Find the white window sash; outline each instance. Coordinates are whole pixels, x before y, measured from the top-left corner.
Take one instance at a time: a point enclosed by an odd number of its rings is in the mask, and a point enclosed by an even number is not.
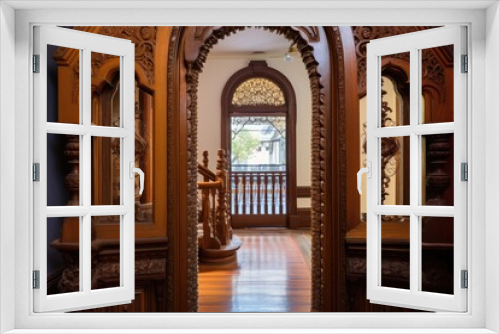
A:
[[[134,255],[134,227],[135,221],[134,195],[135,187],[134,180],[129,177],[129,162],[134,160],[135,131],[134,114],[134,46],[130,41],[67,29],[42,26],[36,26],[34,30],[34,54],[40,54],[40,73],[33,73],[34,91],[34,161],[40,163],[40,181],[34,183],[34,269],[40,272],[40,288],[33,290],[35,312],[64,312],[118,304],[129,303],[135,296]],[[52,45],[80,50],[80,91],[80,124],[47,123],[47,45]],[[47,217],[80,217],[79,232],[79,287],[80,291],[76,292],[47,295]],[[80,147],[80,206],[47,207],[47,137],[48,133],[75,135],[79,137]],[[121,60],[120,77],[122,88],[120,92],[120,113],[121,127],[117,128],[95,126],[91,126],[91,52],[97,52],[119,56]],[[93,290],[91,286],[91,216],[120,215],[120,286],[115,288]],[[121,138],[120,153],[120,192],[121,205],[91,206],[91,136],[100,136]]]
[[[467,162],[467,125],[466,120],[467,98],[466,90],[467,76],[461,72],[461,54],[467,54],[465,39],[466,27],[455,26],[435,29],[374,40],[367,47],[367,161],[371,162],[372,176],[367,183],[367,298],[373,303],[426,310],[455,311],[465,312],[467,308],[467,290],[461,288],[461,279],[460,270],[467,270],[467,183],[460,180],[461,162]],[[421,236],[420,221],[422,216],[454,217],[454,295],[448,295],[421,291]],[[454,44],[454,123],[420,124],[421,96],[421,50]],[[454,207],[424,206],[420,203],[422,178],[421,161],[422,149],[420,135],[454,133]],[[381,127],[380,111],[381,101],[381,56],[410,51],[410,125],[397,127]],[[381,287],[381,215],[406,215],[410,216],[410,290]],[[380,159],[381,155],[380,137],[410,136],[410,205],[397,206],[389,205],[380,205],[381,183]]]

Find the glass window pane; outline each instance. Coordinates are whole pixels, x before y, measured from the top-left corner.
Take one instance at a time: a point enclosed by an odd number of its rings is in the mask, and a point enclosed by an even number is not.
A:
[[[91,121],[92,125],[103,126],[120,127],[121,116],[120,105],[121,100],[120,95],[120,57],[96,52],[91,52],[91,70],[93,81],[104,82],[99,87],[92,86],[92,112]],[[106,62],[106,67],[101,66]]]
[[[80,84],[79,80],[80,76],[79,71],[80,50],[51,45],[47,45],[47,122],[54,122],[76,124],[80,124]],[[66,72],[71,72],[69,76]]]
[[[80,149],[79,151],[80,143],[79,136],[55,134],[47,134],[47,206],[76,206],[80,205],[79,193],[80,165]]]
[[[453,144],[454,134],[440,134],[436,135],[422,135],[422,205],[449,206],[454,206],[454,187],[453,183],[454,175],[453,160],[454,162],[453,151],[454,146]]]
[[[382,75],[381,90],[382,103],[381,108],[380,121],[381,127],[387,127],[409,125],[410,121],[409,113],[410,107],[410,82],[407,73],[409,73],[410,55],[409,51],[396,54],[383,56],[381,59],[381,71]]]
[[[447,45],[434,48],[425,49],[421,50],[422,87],[421,123],[423,124],[449,122],[454,122],[454,49],[453,45]]]
[[[66,293],[79,291],[80,287],[80,272],[79,268],[80,258],[80,217],[52,217],[47,219],[47,294],[50,295]],[[65,233],[65,240],[61,240],[62,234],[62,228],[63,222],[67,228],[71,226],[71,233]],[[62,253],[59,249],[64,250],[64,258]]]
[[[410,264],[409,241],[410,233],[408,216],[395,216],[383,215],[380,217],[381,221],[382,236],[381,249],[381,286],[404,289],[410,289]]]
[[[401,137],[384,137],[380,139],[381,151],[381,205],[410,205],[409,197],[410,185],[409,160],[409,150],[410,152],[409,136]]]
[[[234,171],[275,171],[286,170],[286,117],[282,116],[274,116],[270,117],[231,117],[231,169]]]
[[[92,260],[92,290],[116,287],[121,286],[120,279],[120,245],[121,243],[120,236],[121,216],[92,216],[91,234],[94,239],[91,250]],[[97,226],[101,227],[98,230]]]
[[[454,218],[450,217],[421,217],[422,237],[422,291],[449,294],[454,294]]]
[[[120,164],[121,160],[120,155],[121,139],[109,137],[92,137],[92,169],[91,173],[92,185],[92,205],[121,205],[121,183]]]

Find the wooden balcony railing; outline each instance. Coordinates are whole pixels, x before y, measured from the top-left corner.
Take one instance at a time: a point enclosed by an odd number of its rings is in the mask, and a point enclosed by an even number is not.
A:
[[[231,221],[228,204],[229,197],[229,193],[227,189],[228,181],[228,175],[226,154],[224,150],[218,150],[216,172],[211,171],[208,167],[208,151],[203,151],[203,164],[198,164],[198,173],[203,176],[203,181],[198,181],[198,189],[200,196],[200,204],[199,217],[198,221],[201,225],[201,231],[198,240],[200,260],[206,262],[226,262],[235,259],[237,249],[241,247],[241,241],[232,235]]]
[[[248,214],[255,215],[279,215],[286,214],[286,171],[238,171],[230,173],[231,185],[231,215],[244,215]]]

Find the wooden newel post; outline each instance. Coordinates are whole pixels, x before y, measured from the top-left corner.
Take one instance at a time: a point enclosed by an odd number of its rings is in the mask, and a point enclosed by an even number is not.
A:
[[[228,207],[227,202],[227,187],[228,179],[227,181],[228,174],[226,168],[227,164],[226,155],[224,150],[220,149],[217,153],[217,160],[216,175],[219,181],[220,180],[222,184],[218,194],[218,203],[217,212],[216,227],[215,227],[217,235],[222,245],[226,245],[230,242],[228,226],[227,209]]]

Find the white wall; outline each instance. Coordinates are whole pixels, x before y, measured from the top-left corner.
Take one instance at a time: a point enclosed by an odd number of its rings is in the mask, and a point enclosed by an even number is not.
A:
[[[209,150],[210,168],[215,168],[217,150],[221,148],[221,99],[222,91],[228,79],[237,71],[248,66],[250,60],[266,60],[269,67],[277,70],[286,76],[291,83],[296,94],[297,106],[297,149],[296,153],[297,163],[297,186],[310,186],[311,174],[310,168],[311,162],[311,97],[310,84],[307,72],[301,58],[296,58],[290,63],[286,63],[282,57],[274,56],[267,57],[260,55],[260,57],[253,56],[239,56],[235,57],[223,56],[209,56],[199,77],[198,106],[198,160],[202,162],[202,151]],[[298,199],[298,207],[309,207],[310,199]]]
[[[500,73],[499,61],[500,55],[500,27],[499,20],[500,14],[499,3],[495,4],[489,7],[486,13],[486,69],[493,75],[486,76],[486,117],[487,121],[485,125],[487,142],[483,142],[483,137],[476,133],[471,134],[475,140],[479,140],[486,148],[485,152],[476,152],[480,156],[485,157],[485,166],[473,159],[471,167],[479,170],[477,174],[487,175],[487,182],[480,183],[478,187],[484,184],[486,192],[486,203],[481,203],[481,210],[484,206],[487,219],[495,223],[486,225],[486,252],[497,258],[497,261],[489,261],[486,267],[485,279],[487,288],[486,299],[486,328],[500,333],[500,286],[499,282],[500,274],[499,258],[500,250],[498,239],[500,233],[499,224],[500,219],[499,202],[500,176],[498,167],[500,162],[500,137],[499,133],[500,121],[499,115],[500,101],[498,92]],[[477,121],[475,118],[473,122],[481,122],[480,117]],[[479,70],[484,71],[485,67]]]
[[[15,121],[14,89],[15,71],[15,13],[13,9],[4,3],[0,3],[0,124],[0,252],[2,260],[14,253],[15,204],[14,200],[15,178],[15,152],[13,141],[15,134],[13,125]],[[14,304],[14,288],[15,284],[14,277],[15,270],[13,261],[0,261],[0,333],[14,328]]]

